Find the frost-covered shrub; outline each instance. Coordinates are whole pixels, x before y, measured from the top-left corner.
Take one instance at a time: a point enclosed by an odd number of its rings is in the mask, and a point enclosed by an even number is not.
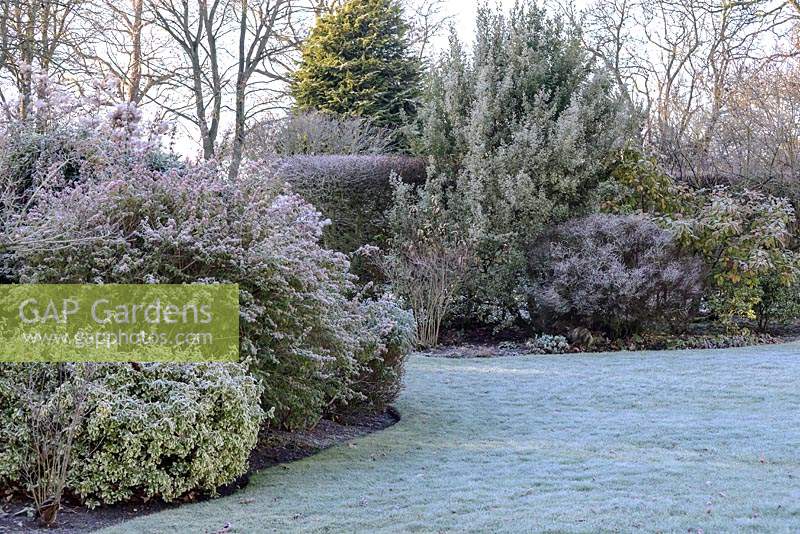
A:
[[[728,327],[735,328],[737,319],[757,320],[763,330],[776,315],[793,314],[790,304],[781,293],[797,291],[797,284],[800,273],[800,256],[792,248],[792,230],[796,223],[795,209],[787,199],[774,197],[752,190],[734,191],[724,187],[718,187],[708,191],[698,191],[696,205],[683,216],[674,218],[670,222],[681,244],[704,259],[707,267],[709,291],[707,297],[713,311]]]
[[[568,341],[564,336],[547,334],[541,334],[526,342],[526,348],[531,352],[535,354],[562,354],[568,352],[570,349],[570,345]]]
[[[332,156],[298,156],[280,159],[276,165],[276,175],[291,184],[293,190],[319,209],[333,223],[325,230],[323,238],[326,246],[344,252],[352,252],[366,244],[380,245],[386,241],[388,232],[385,214],[392,204],[393,192],[391,178],[394,173],[405,182],[414,184],[425,182],[425,163],[422,159],[399,156]]]
[[[318,212],[297,195],[285,194],[265,169],[245,168],[237,182],[228,181],[221,170],[212,164],[200,164],[161,172],[142,165],[131,172],[115,173],[43,196],[17,231],[17,242],[60,240],[66,243],[58,247],[19,245],[15,250],[21,280],[30,283],[236,283],[240,284],[241,355],[265,381],[265,408],[276,407],[277,421],[295,427],[315,423],[330,400],[348,395],[347,385],[338,378],[355,365],[353,357],[358,341],[354,328],[356,306],[346,294],[354,290],[345,255],[323,249],[318,243],[324,223]]]
[[[396,183],[394,203],[387,215],[393,236],[382,262],[382,270],[396,292],[405,298],[414,312],[417,326],[417,343],[425,348],[437,345],[442,325],[453,318],[456,299],[473,274],[475,255],[473,242],[462,233],[462,227],[457,220],[455,206],[444,207],[445,197],[442,190],[435,187],[435,181],[429,181],[425,187],[415,189],[408,184]]]
[[[685,319],[695,311],[702,293],[703,264],[700,259],[681,253],[670,232],[661,228],[646,216],[619,216],[598,214],[563,223],[544,235],[529,252],[530,294],[532,312],[545,324],[558,322],[600,330],[618,336],[634,332],[646,325],[661,321],[667,322]]]
[[[431,71],[419,113],[420,129],[416,150],[434,161],[428,176],[442,174],[451,189],[446,206],[459,205],[458,219],[465,223],[464,238],[475,236],[480,267],[464,294],[473,305],[466,313],[484,321],[503,324],[526,321],[524,284],[527,247],[546,227],[590,209],[598,183],[609,177],[611,166],[631,130],[626,107],[608,77],[595,68],[578,35],[559,19],[550,19],[534,0],[518,2],[507,17],[498,9],[478,9],[474,42],[469,55],[454,36],[449,50]]]
[[[12,483],[21,483],[23,475],[23,470],[26,460],[25,450],[28,434],[25,423],[25,415],[18,400],[18,393],[16,387],[16,376],[10,375],[16,366],[9,364],[0,364],[0,488]]]
[[[275,423],[292,429],[315,424],[331,404],[348,401],[357,395],[350,382],[360,369],[357,359],[362,333],[359,304],[346,255],[323,248],[319,242],[325,223],[321,215],[298,195],[286,193],[267,167],[246,166],[235,183],[227,180],[220,168],[206,163],[159,171],[143,163],[131,172],[113,173],[44,195],[15,232],[15,256],[22,281],[32,283],[238,283],[240,288],[241,354],[265,385],[263,400],[265,409],[275,409]],[[59,242],[58,247],[40,246],[41,242]]]
[[[364,301],[359,307],[359,314],[362,324],[361,346],[358,352],[358,372],[352,380],[352,387],[356,395],[346,406],[342,406],[340,410],[353,411],[380,412],[395,399],[401,390],[406,357],[414,346],[416,332],[413,314],[403,309],[391,295],[387,294],[378,299]]]
[[[159,497],[169,502],[190,491],[211,492],[247,472],[249,454],[255,446],[264,414],[260,406],[261,389],[257,381],[246,372],[246,367],[238,364],[147,364],[136,368],[124,365],[104,365],[94,380],[92,406],[80,436],[70,477],[70,488],[91,502],[112,503],[129,499],[135,494],[148,498]]]
[[[343,117],[317,112],[303,112],[295,111],[283,119],[260,122],[249,130],[247,136],[247,154],[253,160],[263,159],[272,155],[288,156],[299,155],[381,155],[392,151],[393,139],[390,131],[373,125],[366,119],[358,117]]]
[[[33,112],[23,120],[10,113],[0,113],[0,281],[16,281],[17,277],[5,251],[8,239],[20,217],[35,206],[43,195],[81,181],[99,179],[128,172],[134,172],[143,166],[157,170],[162,170],[179,165],[176,157],[163,151],[160,144],[161,136],[168,127],[164,124],[146,124],[138,110],[129,104],[107,105],[107,101],[95,95],[82,100],[73,99],[44,77],[40,77],[39,86],[32,107]]]
[[[86,416],[75,438],[68,478],[68,489],[84,498],[89,504],[112,503],[136,496],[172,500],[190,492],[211,492],[247,471],[249,455],[256,442],[264,413],[260,406],[260,386],[241,364],[144,364],[135,366],[124,364],[97,364],[93,370],[88,386]],[[49,364],[7,365],[0,366],[0,397],[3,401],[3,417],[0,421],[0,432],[6,439],[0,441],[1,479],[22,483],[29,436],[25,423],[26,399],[19,396],[30,387],[50,388],[49,382],[61,381],[68,386],[70,381],[69,368]],[[52,390],[56,396],[66,389],[60,387]],[[33,375],[39,375],[40,381],[29,383]]]

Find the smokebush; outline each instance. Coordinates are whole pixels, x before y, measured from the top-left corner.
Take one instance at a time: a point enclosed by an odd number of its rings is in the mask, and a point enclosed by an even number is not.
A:
[[[385,213],[392,206],[393,192],[391,178],[395,173],[402,181],[413,184],[425,182],[425,163],[422,159],[399,156],[297,156],[280,159],[275,166],[277,176],[290,183],[294,191],[318,208],[332,223],[323,233],[324,246],[343,252],[352,252],[367,244],[379,245],[385,242],[389,234]]]
[[[543,323],[561,323],[601,330],[616,336],[632,333],[659,321],[675,321],[685,319],[695,311],[702,293],[703,266],[700,259],[681,253],[674,242],[672,233],[659,227],[650,219],[642,215],[621,216],[597,214],[563,223],[545,234],[530,250],[528,256],[529,263],[531,308]]]

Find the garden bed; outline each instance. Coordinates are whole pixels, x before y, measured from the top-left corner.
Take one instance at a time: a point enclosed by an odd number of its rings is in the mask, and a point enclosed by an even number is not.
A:
[[[447,333],[444,343],[434,348],[422,350],[418,353],[424,356],[451,358],[483,358],[566,353],[672,350],[733,348],[738,347],[776,344],[800,339],[800,324],[785,325],[767,334],[726,334],[717,324],[703,322],[691,325],[684,334],[651,333],[631,336],[621,339],[611,340],[595,334],[592,344],[588,347],[571,344],[556,351],[544,350],[535,346],[534,339],[526,339],[518,333],[508,332],[493,335],[482,329],[469,333]]]
[[[248,485],[251,475],[264,469],[299,460],[331,447],[386,428],[399,421],[399,413],[391,407],[381,414],[356,416],[338,422],[323,420],[311,430],[292,432],[269,429],[263,429],[258,444],[250,456],[250,470],[234,483],[219,489],[220,496],[229,496]],[[170,508],[178,507],[183,503],[207,499],[207,495],[187,495],[180,502],[169,504],[159,501],[144,502],[140,501],[100,507],[93,510],[81,506],[72,498],[66,499],[56,528],[39,528],[35,520],[28,515],[33,505],[16,492],[0,490],[0,534],[37,531],[57,534],[69,534],[86,532],[114,525],[133,518],[151,514]]]

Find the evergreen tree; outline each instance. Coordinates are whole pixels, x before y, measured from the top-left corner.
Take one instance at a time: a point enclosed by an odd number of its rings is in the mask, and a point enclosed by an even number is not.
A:
[[[302,59],[293,81],[292,92],[298,108],[305,111],[315,110],[345,116],[356,116],[370,119],[375,125],[388,128],[397,128],[404,125],[415,113],[415,102],[418,92],[420,65],[410,52],[407,34],[408,28],[402,17],[402,8],[397,0],[348,0],[333,12],[319,18],[311,34],[302,47]]]

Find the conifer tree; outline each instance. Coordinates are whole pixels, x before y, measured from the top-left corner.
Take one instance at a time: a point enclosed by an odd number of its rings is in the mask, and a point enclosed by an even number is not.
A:
[[[377,127],[396,128],[403,126],[415,113],[420,73],[419,63],[411,54],[407,35],[408,27],[402,16],[402,8],[397,0],[347,0],[333,12],[320,17],[302,49],[302,59],[293,79],[292,92],[298,109],[305,111],[313,110],[344,116],[356,116],[370,119]]]

